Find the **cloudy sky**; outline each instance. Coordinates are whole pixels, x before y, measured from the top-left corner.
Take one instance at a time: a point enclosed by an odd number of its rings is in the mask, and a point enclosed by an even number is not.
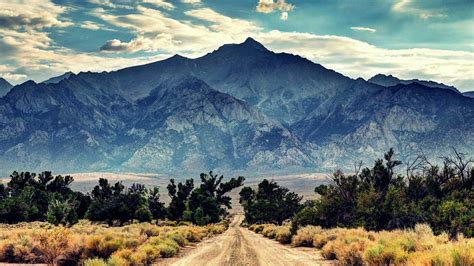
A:
[[[100,71],[116,69],[163,59],[177,53],[194,58],[212,51],[224,43],[238,43],[251,36],[272,50],[279,52],[283,51],[301,55],[351,77],[369,78],[378,73],[392,74],[405,79],[417,78],[435,80],[458,87],[461,91],[474,90],[474,0],[232,0],[18,0],[0,0],[0,76],[15,84],[31,79],[38,82],[67,71]]]

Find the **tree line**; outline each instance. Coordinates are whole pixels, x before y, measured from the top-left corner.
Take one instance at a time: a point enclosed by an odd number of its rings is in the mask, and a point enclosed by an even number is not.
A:
[[[465,155],[454,150],[453,155],[442,158],[442,166],[434,165],[427,160],[425,156],[420,156],[406,164],[406,171],[404,175],[396,174],[396,168],[401,166],[402,162],[395,159],[393,149],[385,154],[383,159],[378,159],[372,168],[356,169],[355,174],[346,175],[341,171],[335,172],[330,179],[330,184],[317,186],[315,191],[320,197],[316,200],[301,202],[301,197],[285,188],[280,187],[274,182],[265,180],[259,184],[257,190],[245,186],[240,193],[240,201],[244,208],[246,222],[250,224],[257,223],[273,223],[280,224],[286,220],[291,221],[293,234],[300,227],[307,225],[318,225],[324,228],[339,227],[363,227],[368,230],[387,230],[413,228],[417,223],[426,223],[430,225],[435,233],[447,232],[452,239],[461,233],[468,237],[474,237],[474,173],[473,160],[468,160]]]
[[[134,184],[127,189],[120,181],[113,184],[102,177],[92,191],[86,194],[73,190],[69,187],[74,180],[72,176],[53,175],[48,171],[38,174],[27,172],[13,172],[7,185],[0,184],[0,223],[13,223],[37,221],[47,221],[53,224],[71,225],[77,223],[79,219],[86,219],[96,222],[105,222],[109,224],[121,224],[134,221],[146,222],[155,219],[169,219],[175,221],[188,221],[200,225],[218,222],[227,214],[226,208],[231,208],[230,198],[226,193],[242,185],[245,179],[241,176],[224,182],[224,176],[218,176],[212,172],[200,175],[200,185],[195,188],[193,178],[178,183],[172,178],[167,188],[171,201],[167,207],[160,200],[159,187],[148,188],[141,184]]]

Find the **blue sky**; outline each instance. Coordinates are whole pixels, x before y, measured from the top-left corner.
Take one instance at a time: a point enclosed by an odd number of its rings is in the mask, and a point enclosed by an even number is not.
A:
[[[474,90],[474,1],[469,0],[279,0],[122,0],[0,0],[0,75],[16,85],[29,79],[40,81],[67,71],[99,71],[116,69],[163,59],[177,53],[190,57],[197,57],[213,50],[225,43],[237,43],[250,36],[261,42],[271,50],[298,54],[351,77],[369,78],[378,73],[392,74],[407,79],[415,78],[435,80],[457,86],[461,91]]]

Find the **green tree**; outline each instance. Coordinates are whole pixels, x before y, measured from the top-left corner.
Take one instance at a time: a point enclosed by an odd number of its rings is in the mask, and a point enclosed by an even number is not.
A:
[[[153,187],[153,188],[149,190],[148,197],[148,199],[149,209],[152,215],[153,219],[161,219],[165,217],[166,217],[167,213],[166,207],[165,207],[164,203],[160,201],[159,187]]]
[[[218,176],[211,171],[208,175],[203,173],[200,176],[201,183],[199,187],[193,190],[189,199],[189,210],[194,211],[193,222],[200,224],[214,223],[220,221],[222,217],[227,214],[226,208],[231,209],[231,199],[227,194],[227,193],[243,184],[245,178],[241,176],[237,178],[231,178],[228,182],[223,182],[224,176],[222,175]]]
[[[358,174],[345,176],[340,170],[334,173],[331,184],[318,186],[314,191],[322,197],[297,213],[293,219],[293,229],[308,224],[319,225],[325,227],[333,227],[337,226],[352,227],[362,226],[370,230],[389,230],[399,228],[413,227],[418,223],[429,223],[435,233],[447,232],[453,238],[460,233],[470,237],[474,235],[474,193],[473,186],[474,170],[471,166],[473,160],[467,160],[464,155],[455,150],[451,156],[444,157],[442,168],[431,163],[424,157],[418,157],[412,162],[407,163],[407,176],[395,175],[395,168],[402,163],[394,158],[394,153],[391,148],[382,159],[377,160],[372,168],[365,168]]]
[[[52,196],[48,206],[48,210],[46,216],[49,223],[56,225],[62,224],[63,225],[71,225],[77,223],[78,219],[77,213],[75,211],[75,203],[68,200],[64,200],[60,194],[58,192]]]
[[[189,197],[194,187],[194,183],[193,179],[186,180],[184,184],[180,182],[176,186],[175,180],[171,178],[170,183],[167,187],[168,193],[171,199],[168,209],[168,214],[170,219],[175,221],[182,220],[183,216],[183,212],[187,209],[186,203],[187,204]]]
[[[302,199],[298,194],[291,192],[287,188],[281,187],[274,181],[269,181],[265,179],[258,186],[257,192],[249,187],[244,187],[240,193],[240,200],[239,200],[243,207],[245,212],[245,218],[248,223],[273,223],[280,224],[287,219],[291,218],[301,207],[300,203]]]
[[[60,195],[63,200],[70,202],[75,202],[79,199],[79,204],[74,204],[73,209],[76,214],[80,214],[78,218],[83,218],[89,203],[89,197],[79,192],[72,191],[69,187],[73,180],[71,176],[62,177],[61,175],[54,177],[50,171],[43,172],[38,175],[28,172],[22,172],[20,173],[15,171],[10,175],[10,179],[6,187],[2,185],[0,189],[0,221],[13,223],[24,221],[33,221],[37,220],[44,221],[48,219],[47,214],[53,201],[49,200],[55,195]]]

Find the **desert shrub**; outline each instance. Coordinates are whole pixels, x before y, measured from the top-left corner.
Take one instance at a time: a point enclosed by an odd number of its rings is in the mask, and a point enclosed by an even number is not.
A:
[[[157,222],[157,225],[160,226],[177,226],[177,222],[175,221],[165,220],[161,220]]]
[[[186,239],[191,242],[200,242],[201,240],[207,236],[207,230],[201,227],[188,227],[185,234]]]
[[[150,237],[159,235],[160,231],[160,228],[156,226],[152,225],[148,223],[146,223],[141,226],[143,227],[140,227],[140,234],[142,235],[146,235],[146,237]]]
[[[160,255],[165,258],[172,257],[178,252],[179,248],[179,246],[173,241],[164,241],[160,243],[157,246],[160,252]]]
[[[255,226],[253,229],[255,230],[252,230],[256,233],[261,233],[264,228],[264,225],[260,224],[256,225]]]
[[[283,244],[287,244],[291,243],[292,237],[289,226],[281,226],[276,229],[276,235],[275,239],[279,242]]]
[[[180,246],[184,246],[191,241],[198,242],[207,237],[222,232],[226,229],[226,223],[220,223],[215,225],[199,226],[179,226],[175,227],[163,226],[159,227],[149,223],[135,224],[119,227],[110,227],[106,225],[93,224],[89,222],[82,221],[69,228],[54,226],[48,223],[28,223],[13,225],[0,224],[0,262],[22,263],[75,264],[83,264],[87,261],[89,265],[104,263],[111,265],[151,265],[160,257],[167,257],[174,256],[179,250]]]
[[[149,240],[149,244],[155,246],[159,249],[161,257],[171,257],[175,255],[178,251],[179,249],[179,244],[175,241],[172,239],[159,236],[160,237],[154,237]]]
[[[293,237],[291,245],[295,247],[301,246],[312,247],[313,245],[313,240],[314,236],[321,233],[322,231],[321,227],[317,226],[306,226],[299,229],[298,228],[297,234]]]
[[[404,264],[407,260],[408,256],[408,252],[404,250],[403,246],[393,244],[389,243],[385,243],[381,242],[382,243],[377,243],[367,248],[364,255],[365,257],[365,261],[371,264],[382,265],[382,264],[387,265],[393,265],[393,264],[397,265]]]
[[[59,257],[60,256],[65,254],[70,251],[70,231],[63,227],[59,227],[51,230],[43,230],[38,232],[37,234],[33,235],[33,245],[36,249],[40,251],[45,262],[49,264],[54,265]]]
[[[228,224],[226,222],[222,222],[220,223],[214,224],[210,224],[206,226],[206,230],[207,229],[209,233],[214,234],[220,234],[226,231],[228,227]]]
[[[364,261],[364,252],[369,242],[368,236],[367,232],[361,229],[352,229],[348,230],[340,230],[335,238],[331,240],[327,239],[328,243],[323,246],[322,250],[322,254],[324,258],[331,259],[336,259],[340,261],[344,264],[351,265],[362,265]]]
[[[107,260],[107,265],[110,266],[127,266],[131,264],[125,259],[121,257],[114,254]]]
[[[315,226],[306,226],[299,229],[292,239],[292,246],[312,246],[321,249],[321,253],[324,258],[330,260],[337,260],[342,265],[465,265],[469,266],[474,265],[474,239],[458,236],[456,240],[450,240],[447,234],[435,235],[429,225],[419,224],[412,229],[372,232],[359,227],[350,229],[344,228],[323,229]],[[275,239],[279,241],[280,234],[284,235],[286,239],[291,239],[290,229],[289,225],[280,226],[268,224],[249,225],[249,230],[259,231],[263,236],[272,237],[272,232],[275,232]]]
[[[315,234],[313,238],[313,246],[317,248],[321,248],[325,245],[330,241],[335,240],[340,232],[345,229],[341,229],[335,228],[337,229],[323,230],[322,231],[322,232],[318,234]]]
[[[115,252],[110,256],[113,257],[118,257],[124,259],[124,260],[129,262],[131,261],[131,257],[134,251],[130,249],[122,249],[120,250]]]
[[[125,246],[122,240],[118,237],[114,237],[110,235],[94,235],[85,239],[85,252],[86,256],[93,257],[108,258],[111,254]]]
[[[97,258],[94,258],[90,259],[86,259],[84,262],[84,266],[107,266],[107,264],[103,259]]]
[[[474,239],[472,238],[466,239],[462,237],[456,241],[452,241],[445,243],[441,243],[434,246],[430,249],[427,249],[410,253],[409,252],[407,263],[410,265],[474,265]]]
[[[271,224],[265,224],[263,229],[261,233],[264,236],[268,238],[273,239],[276,237],[276,226]]]
[[[136,252],[143,254],[143,263],[149,265],[151,264],[159,258],[160,254],[160,249],[155,246],[148,244],[144,244],[138,248]]]
[[[188,244],[188,242],[184,235],[179,231],[174,231],[176,232],[171,232],[165,235],[166,238],[174,240],[178,245],[182,247]]]

